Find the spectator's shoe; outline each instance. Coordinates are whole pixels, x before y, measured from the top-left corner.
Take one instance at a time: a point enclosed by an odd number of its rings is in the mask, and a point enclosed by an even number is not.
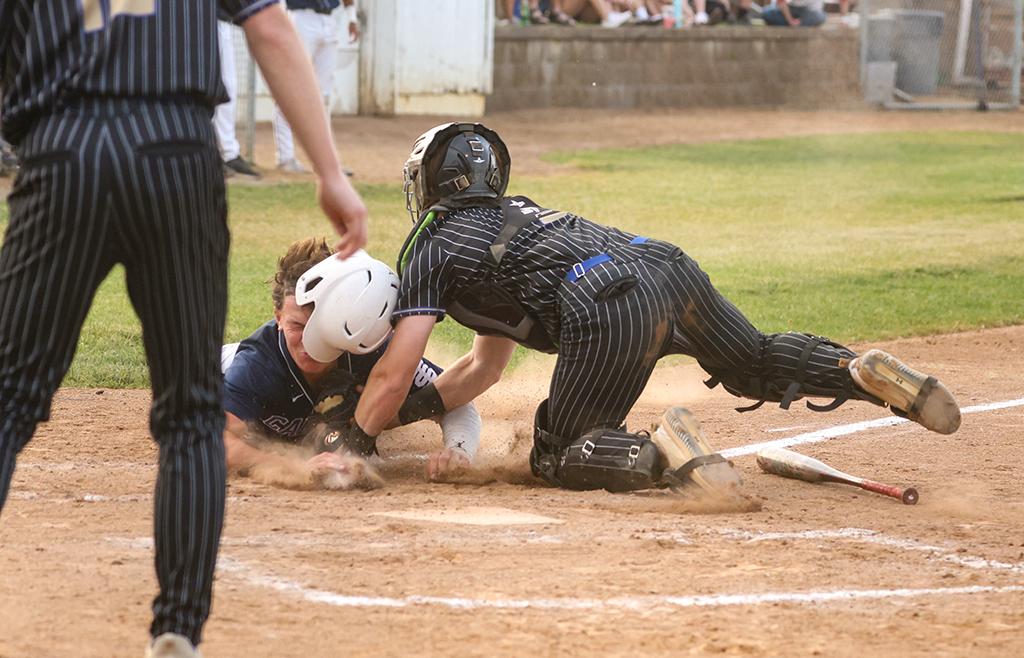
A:
[[[572,27],[576,25],[576,21],[573,18],[561,11],[556,10],[551,12],[551,20],[555,23],[559,25]]]
[[[235,173],[257,179],[261,177],[261,173],[250,163],[239,156],[225,162],[225,167]]]
[[[709,17],[707,13],[702,11],[703,12],[697,12],[694,17],[694,25],[706,25],[709,21]]]
[[[663,14],[660,13],[649,16],[644,23],[649,26],[661,26],[664,22],[665,18]]]
[[[172,633],[164,633],[153,640],[145,655],[148,658],[202,658],[201,653],[191,643],[188,639],[180,635]]]
[[[736,17],[735,22],[735,26],[750,26],[752,25],[750,13],[745,11],[744,13]]]
[[[721,23],[727,19],[728,15],[723,6],[717,5],[708,13],[708,25],[713,26]]]
[[[343,168],[343,172],[347,177],[351,178],[355,175],[353,171],[347,168]]]
[[[278,171],[296,174],[304,174],[309,173],[309,170],[295,159],[291,159],[280,163],[277,166]]]
[[[874,349],[852,360],[848,367],[854,381],[864,391],[888,404],[893,412],[918,423],[930,430],[943,434],[951,434],[957,430],[961,421],[961,413],[958,404],[946,387],[935,378],[913,370],[891,355],[880,350]]]
[[[859,14],[855,13],[848,13],[840,18],[840,22],[847,27],[856,29],[859,25]]]
[[[550,23],[550,21],[539,8],[530,9],[529,18],[530,23],[536,25],[546,25]]]
[[[625,11],[623,12],[609,12],[606,18],[602,21],[601,26],[607,28],[616,28],[621,26],[631,19],[632,16],[630,12]]]

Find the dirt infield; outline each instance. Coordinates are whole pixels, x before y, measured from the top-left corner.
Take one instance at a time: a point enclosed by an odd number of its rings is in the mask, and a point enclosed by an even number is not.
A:
[[[969,411],[957,435],[937,436],[909,423],[885,424],[885,410],[853,402],[830,414],[814,414],[797,403],[788,413],[770,405],[747,415],[732,411],[738,401],[719,389],[708,391],[693,364],[659,368],[629,421],[633,428],[649,427],[668,404],[683,404],[698,414],[715,448],[731,450],[758,510],[727,513],[685,505],[658,495],[561,492],[530,478],[526,461],[533,410],[546,391],[550,361],[525,366],[478,402],[487,422],[478,471],[461,484],[430,484],[422,477],[423,455],[440,443],[433,426],[406,428],[381,439],[386,486],[375,491],[284,491],[250,479],[232,479],[213,613],[202,648],[207,657],[304,656],[801,655],[1024,656],[1024,497],[1020,483],[1024,404],[1024,326],[878,344],[943,379]],[[150,541],[156,450],[147,432],[147,392],[65,389],[58,394],[52,418],[22,454],[0,526],[0,658],[141,656],[155,582]],[[1024,130],[1020,113],[895,114],[720,111],[699,113],[549,111],[498,115],[487,119],[515,145],[516,171],[539,175],[559,170],[539,157],[548,150],[827,133],[902,130]],[[414,117],[395,119],[348,118],[335,121],[341,151],[361,182],[397,182],[411,139],[437,119]],[[787,439],[803,452],[844,470],[887,482],[918,487],[922,501],[913,507],[841,485],[812,485],[761,474],[743,447]],[[274,162],[269,131],[261,128],[256,160],[266,166]]]
[[[715,447],[726,450],[779,439],[814,440],[822,429],[841,427],[834,438],[793,447],[845,470],[921,490],[921,502],[915,507],[839,485],[809,485],[759,473],[749,454],[734,457],[759,512],[701,513],[658,496],[563,492],[546,487],[526,475],[529,418],[546,385],[547,363],[525,369],[479,402],[489,422],[476,484],[430,484],[421,477],[422,456],[439,442],[433,428],[411,428],[381,439],[387,487],[370,492],[285,491],[246,479],[233,479],[213,615],[206,634],[205,655],[214,657],[355,655],[828,655],[1010,656],[1024,653],[1024,509],[1020,481],[1024,394],[1018,370],[1024,350],[1024,328],[1016,327],[881,344],[945,380],[969,412],[955,436],[936,436],[908,422],[885,427],[854,424],[889,417],[883,409],[853,402],[830,414],[768,408],[740,416],[728,394],[703,388],[695,365],[660,368],[630,420],[633,427],[649,426],[668,403],[683,403],[698,413]],[[155,585],[149,536],[156,454],[146,428],[147,395],[137,391],[62,390],[52,418],[22,455],[0,531],[0,656],[139,656]]]
[[[718,109],[696,110],[607,111],[574,109],[552,109],[539,111],[498,113],[483,118],[485,124],[501,133],[513,153],[513,175],[544,176],[560,172],[560,166],[540,159],[548,151],[639,146],[827,134],[859,134],[900,131],[978,131],[1024,132],[1023,112],[898,112],[856,111],[814,112]],[[414,116],[389,118],[341,117],[334,119],[334,133],[343,161],[356,175],[356,182],[401,184],[402,167],[416,136],[445,119],[441,117]],[[257,134],[256,162],[266,170],[265,182],[304,178],[274,172],[275,159],[272,132],[269,125],[261,125]]]

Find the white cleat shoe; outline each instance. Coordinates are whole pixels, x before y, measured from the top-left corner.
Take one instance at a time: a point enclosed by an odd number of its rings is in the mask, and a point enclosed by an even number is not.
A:
[[[202,658],[201,653],[191,643],[188,639],[183,636],[173,633],[164,633],[153,640],[146,653],[146,658]]]
[[[896,358],[881,350],[873,349],[849,362],[849,370],[856,384],[866,392],[888,404],[903,415],[930,430],[943,434],[952,434],[960,427],[961,411],[955,399],[946,387],[935,378],[913,370]]]

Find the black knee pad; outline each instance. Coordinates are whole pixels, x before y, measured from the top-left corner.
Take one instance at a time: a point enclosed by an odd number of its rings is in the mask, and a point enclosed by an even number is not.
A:
[[[808,334],[786,333],[762,336],[758,357],[742,371],[705,368],[712,376],[704,383],[710,388],[720,384],[731,394],[758,400],[754,405],[736,409],[741,412],[755,410],[766,402],[779,402],[782,408],[788,409],[791,403],[806,396],[832,398],[832,402],[824,405],[806,403],[809,408],[816,411],[830,411],[852,398],[883,404],[854,385],[847,369],[848,361],[856,356],[851,350],[826,338]],[[810,371],[809,362],[816,354],[819,358],[827,352],[835,355],[835,364],[814,372]]]
[[[573,441],[550,434],[545,430],[547,415],[547,400],[538,408],[535,420],[534,446],[530,456],[531,469],[535,475],[559,487],[575,490],[604,489],[613,492],[621,492],[654,488],[657,484],[664,469],[663,459],[656,445],[644,434],[631,433],[620,429],[596,429]]]

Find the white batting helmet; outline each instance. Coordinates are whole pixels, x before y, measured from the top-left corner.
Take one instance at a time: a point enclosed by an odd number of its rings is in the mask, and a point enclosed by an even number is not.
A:
[[[335,256],[325,259],[302,274],[297,281],[295,292],[296,304],[302,305],[313,303],[314,307],[303,333],[303,345],[306,352],[315,360],[326,363],[336,360],[344,353],[364,354],[376,349],[391,333],[390,318],[397,300],[399,278],[385,263],[372,258],[362,249],[348,258],[343,260]]]

